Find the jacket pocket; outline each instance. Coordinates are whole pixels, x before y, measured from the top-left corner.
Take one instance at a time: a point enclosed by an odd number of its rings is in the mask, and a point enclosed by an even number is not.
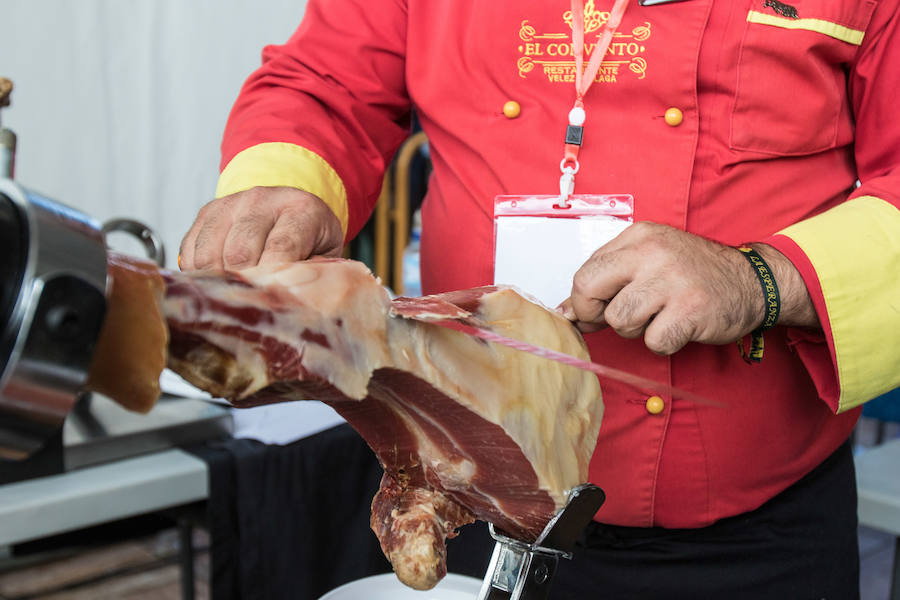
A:
[[[847,72],[862,42],[876,2],[867,0],[861,2],[818,0],[790,0],[790,4],[773,0],[753,0],[748,10],[739,56],[736,90],[731,119],[730,146],[734,149],[781,155],[798,155],[818,152],[838,145],[838,131],[852,131],[852,115],[847,96]]]

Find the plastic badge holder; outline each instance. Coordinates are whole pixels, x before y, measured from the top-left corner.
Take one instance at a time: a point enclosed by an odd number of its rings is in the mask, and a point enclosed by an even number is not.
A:
[[[551,309],[569,297],[574,274],[596,250],[614,238],[633,222],[634,204],[633,197],[628,194],[599,195],[577,194],[569,197],[568,207],[559,206],[559,195],[496,196],[494,211],[494,282],[498,285],[512,285],[533,296]]]

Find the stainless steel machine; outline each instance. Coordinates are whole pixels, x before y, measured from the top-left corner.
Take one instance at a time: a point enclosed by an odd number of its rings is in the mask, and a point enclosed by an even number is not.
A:
[[[15,162],[15,135],[8,129],[0,129],[0,378],[0,483],[33,477],[226,434],[232,429],[229,410],[200,400],[164,397],[149,415],[131,414],[102,396],[84,394],[83,387],[106,311],[107,275],[106,232],[125,231],[139,238],[152,258],[162,264],[165,253],[156,235],[138,222],[123,218],[102,225],[88,216],[22,187],[12,178]],[[11,85],[0,79],[0,107],[8,103]]]

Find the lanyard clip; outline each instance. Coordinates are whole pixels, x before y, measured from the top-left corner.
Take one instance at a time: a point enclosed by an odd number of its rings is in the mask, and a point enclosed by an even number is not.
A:
[[[563,159],[560,164],[561,173],[560,182],[560,197],[559,206],[562,208],[569,208],[569,198],[574,192],[574,186],[575,174],[579,171],[580,165],[576,159],[573,167],[572,162]]]

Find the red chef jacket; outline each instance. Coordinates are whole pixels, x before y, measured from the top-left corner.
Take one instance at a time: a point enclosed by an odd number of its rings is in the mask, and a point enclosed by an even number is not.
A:
[[[665,397],[659,414],[648,411],[648,391],[602,380],[606,411],[589,476],[608,493],[597,520],[628,526],[697,527],[756,508],[813,469],[849,435],[864,401],[899,385],[900,277],[900,124],[895,111],[900,69],[897,0],[790,0],[790,5],[759,0],[692,0],[648,7],[631,2],[585,102],[587,117],[575,192],[634,194],[636,219],[663,223],[730,245],[763,240],[785,253],[802,272],[824,328],[821,332],[777,327],[766,334],[764,360],[756,366],[744,363],[735,347],[691,344],[671,357],[654,356],[639,340],[624,340],[610,330],[586,336],[594,359],[722,401],[727,408],[713,408]],[[422,278],[426,294],[492,283],[492,207],[497,194],[555,193],[566,120],[575,95],[569,0],[501,2],[470,0],[310,0],[302,25],[285,45],[266,47],[262,67],[248,79],[234,107],[225,134],[218,197],[258,185],[289,185],[318,194],[334,211],[351,237],[371,213],[386,165],[406,135],[410,106],[414,107],[429,138],[434,169],[423,209]],[[585,2],[586,45],[589,52],[613,2]],[[511,119],[502,109],[509,100],[519,104],[519,114]]]

